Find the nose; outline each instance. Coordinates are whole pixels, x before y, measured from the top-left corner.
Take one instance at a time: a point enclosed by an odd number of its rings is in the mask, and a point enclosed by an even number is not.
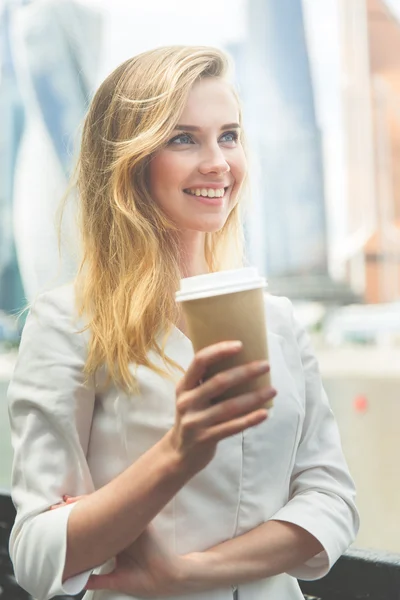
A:
[[[217,144],[216,147],[209,148],[202,158],[199,167],[199,172],[204,175],[214,173],[218,175],[222,175],[230,171],[230,166],[225,157],[220,147]]]

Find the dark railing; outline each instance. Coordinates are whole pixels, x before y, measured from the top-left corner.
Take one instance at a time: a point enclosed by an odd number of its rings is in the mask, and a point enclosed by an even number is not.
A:
[[[299,581],[300,585],[304,594],[323,600],[400,600],[400,554],[391,554],[379,551],[355,549],[351,549],[342,556],[327,575],[322,579],[314,581]]]
[[[357,550],[350,550],[344,554],[334,566],[325,578],[315,581],[307,582],[303,581],[299,582],[306,599],[321,600],[400,600],[400,555],[393,555],[380,552]],[[0,600],[32,600],[30,596],[16,584],[8,551],[8,544],[11,528],[15,518],[15,509],[8,494],[0,491]],[[57,598],[59,600],[73,599],[72,597],[65,596]]]

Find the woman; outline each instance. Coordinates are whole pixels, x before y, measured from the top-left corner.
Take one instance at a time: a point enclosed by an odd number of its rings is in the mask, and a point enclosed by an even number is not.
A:
[[[290,302],[269,296],[267,302],[271,372],[274,386],[215,405],[211,402],[222,390],[265,373],[270,365],[259,361],[202,382],[207,366],[240,350],[240,343],[226,342],[209,347],[194,355],[174,295],[181,278],[241,265],[240,208],[246,174],[239,103],[226,77],[227,61],[219,50],[200,47],[169,47],[147,52],[125,62],[108,77],[96,93],[84,125],[78,175],[83,245],[83,264],[74,284],[41,295],[35,302],[25,326],[16,370],[9,391],[14,450],[13,495],[18,514],[9,544],[18,582],[39,600],[88,588],[87,598],[117,600],[129,597],[206,599],[223,600],[234,597],[246,600],[303,598],[295,578],[321,578],[355,537],[358,525],[353,484],[342,455],[338,433],[306,335],[294,321]],[[274,418],[269,420],[263,405],[276,394]]]

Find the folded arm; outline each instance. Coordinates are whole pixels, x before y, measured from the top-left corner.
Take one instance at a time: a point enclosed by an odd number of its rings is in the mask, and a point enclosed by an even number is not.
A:
[[[270,520],[247,533],[218,545],[205,552],[187,555],[186,576],[191,585],[191,591],[200,591],[244,583],[273,576],[290,570],[306,562],[323,550],[321,543],[311,534],[299,526],[289,523]]]

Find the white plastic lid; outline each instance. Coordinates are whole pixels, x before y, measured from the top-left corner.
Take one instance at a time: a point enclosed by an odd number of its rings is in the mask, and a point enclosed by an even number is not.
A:
[[[223,271],[181,279],[180,284],[180,289],[176,294],[176,301],[180,302],[231,293],[267,287],[266,279],[259,275],[257,268],[253,267],[249,267],[239,269]]]

